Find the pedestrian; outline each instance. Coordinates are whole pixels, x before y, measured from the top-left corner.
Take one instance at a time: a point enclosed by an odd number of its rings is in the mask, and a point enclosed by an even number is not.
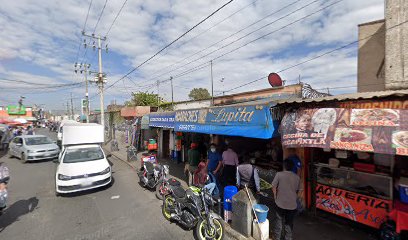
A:
[[[235,185],[236,181],[236,167],[239,165],[238,156],[234,150],[228,145],[225,147],[228,149],[223,152],[222,156],[223,172],[222,176],[223,180],[223,183],[227,185],[225,186],[231,185]]]
[[[246,186],[250,189],[255,193],[259,194],[260,192],[260,184],[259,171],[256,167],[252,165],[249,157],[245,157],[247,158],[244,158],[244,162],[237,167],[236,176],[236,183],[238,188],[242,190]]]
[[[12,130],[9,128],[7,128],[3,135],[2,139],[1,140],[2,147],[3,151],[7,153],[10,141],[12,140],[13,136]]]
[[[272,183],[272,187],[274,198],[276,205],[276,217],[277,221],[273,228],[274,239],[282,239],[289,240],[293,239],[292,233],[293,231],[293,223],[295,215],[297,211],[297,194],[300,190],[300,177],[292,171],[294,167],[293,161],[289,159],[284,159],[284,167],[283,171],[277,173]]]
[[[188,151],[188,162],[185,166],[185,173],[189,174],[188,175],[188,182],[189,186],[191,186],[193,182],[193,175],[196,170],[198,165],[200,162],[200,153],[197,149],[197,144],[195,143],[191,143],[190,148]]]
[[[216,181],[210,177],[211,173],[209,173],[208,174],[206,165],[207,165],[205,161],[201,161],[197,169],[194,173],[194,177],[193,182],[194,180],[194,185],[199,187],[208,189],[209,193],[212,195],[218,194],[219,192]]]
[[[210,146],[210,150],[207,155],[207,159],[206,166],[207,171],[216,175],[220,170],[222,165],[222,158],[221,154],[217,152],[217,147],[213,142]]]
[[[2,214],[7,206],[7,201],[8,197],[7,186],[10,179],[10,173],[8,167],[2,162],[0,162],[0,215]]]
[[[31,127],[33,126],[28,126],[27,128],[26,135],[35,135],[34,132],[33,128]]]

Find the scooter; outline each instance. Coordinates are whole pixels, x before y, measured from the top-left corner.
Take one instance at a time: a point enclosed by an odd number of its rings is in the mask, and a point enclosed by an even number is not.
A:
[[[169,167],[168,165],[164,165],[154,164],[148,161],[147,161],[143,163],[143,165],[142,170],[138,173],[139,177],[139,181],[142,186],[146,188],[153,189],[155,189],[157,185],[167,178],[166,177],[169,173]]]

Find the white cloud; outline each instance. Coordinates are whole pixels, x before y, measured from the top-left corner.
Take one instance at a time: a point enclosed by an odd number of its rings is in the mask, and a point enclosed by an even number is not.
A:
[[[21,0],[17,1],[4,1],[0,10],[0,67],[0,76],[9,77],[27,77],[48,83],[73,82],[81,81],[81,77],[72,73],[80,39],[80,34],[88,8],[89,1],[70,0],[64,1]],[[383,0],[358,1],[352,0],[344,0],[334,6],[246,46],[234,52],[214,61],[214,75],[216,90],[222,91],[237,86],[314,56],[331,48],[357,39],[357,24],[383,18],[384,11]],[[128,70],[138,65],[220,6],[224,3],[216,0],[185,1],[179,0],[152,1],[148,0],[135,0],[127,2],[120,16],[111,30],[108,39],[110,50],[123,58],[108,59],[117,63],[112,66],[104,65],[105,70],[115,74],[108,76],[109,83],[116,81]],[[229,19],[191,41],[187,41],[253,1],[254,0],[242,0],[233,2],[167,50],[136,71],[130,76],[137,85],[145,85],[153,82],[149,80],[153,77],[164,73],[235,40],[259,27],[287,14],[312,1],[301,1],[227,40],[175,66],[165,69],[164,68],[232,34],[255,21],[293,2],[274,0],[261,0],[239,12]],[[294,81],[300,73],[302,80],[320,87],[337,87],[356,84],[356,48],[346,49],[282,73],[283,78]],[[321,0],[231,45],[179,70],[163,75],[159,80],[167,79],[202,63],[208,63],[211,59],[242,45],[251,40],[273,31],[322,7],[334,2]],[[191,87],[210,87],[210,75],[209,66],[174,80],[176,88],[175,99],[185,100]],[[96,33],[104,35],[125,0],[109,0],[99,24]],[[126,79],[107,91],[107,102],[114,97],[123,99],[129,95],[129,91],[137,89],[130,80]],[[29,69],[24,73],[14,70],[8,63],[18,59],[49,70],[42,77],[40,72]],[[93,1],[86,28],[87,33],[92,32],[105,1]],[[52,107],[61,108],[58,97],[72,91],[80,98],[83,94],[83,89],[73,89],[61,94],[52,94],[41,96],[42,101],[50,102]],[[266,80],[236,90],[243,91],[268,87]],[[160,93],[170,96],[170,88],[168,83],[163,83],[160,88]],[[92,51],[88,50],[88,60],[95,59]],[[155,86],[141,90],[157,91]],[[315,52],[302,51],[308,47]],[[83,55],[85,49],[81,48],[79,56]],[[226,78],[222,85],[219,81],[222,77]],[[56,74],[50,77],[49,71]],[[92,87],[93,94],[96,87]]]

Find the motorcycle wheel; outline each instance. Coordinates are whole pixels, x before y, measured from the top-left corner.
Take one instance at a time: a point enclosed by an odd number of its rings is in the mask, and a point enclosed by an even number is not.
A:
[[[207,221],[205,220],[200,220],[196,226],[195,231],[194,233],[197,239],[202,240],[212,239],[217,240],[222,240],[224,237],[224,225],[222,220],[215,218],[217,219],[213,219],[213,222],[216,228],[212,227],[207,230]]]
[[[174,202],[174,198],[169,195],[166,195],[164,198],[162,208],[162,213],[165,218],[170,221],[171,219],[171,213],[170,209],[172,205],[173,207]]]
[[[162,188],[162,184],[161,182],[157,184],[156,187],[155,192],[156,198],[160,199],[158,200],[163,200],[163,197],[161,189]]]

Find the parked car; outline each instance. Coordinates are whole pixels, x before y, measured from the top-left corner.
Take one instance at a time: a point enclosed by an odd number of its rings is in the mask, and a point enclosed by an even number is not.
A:
[[[111,184],[112,178],[111,167],[107,159],[107,157],[99,144],[86,144],[82,145],[77,145],[65,147],[59,159],[59,164],[57,168],[55,179],[56,183],[56,195],[58,196],[65,193],[70,193],[87,190],[101,187]]]
[[[53,159],[58,158],[60,150],[58,146],[49,138],[47,136],[39,135],[25,135],[21,136],[17,136],[9,143],[9,152],[10,156],[19,158],[25,163],[28,161],[35,161],[40,160]]]

